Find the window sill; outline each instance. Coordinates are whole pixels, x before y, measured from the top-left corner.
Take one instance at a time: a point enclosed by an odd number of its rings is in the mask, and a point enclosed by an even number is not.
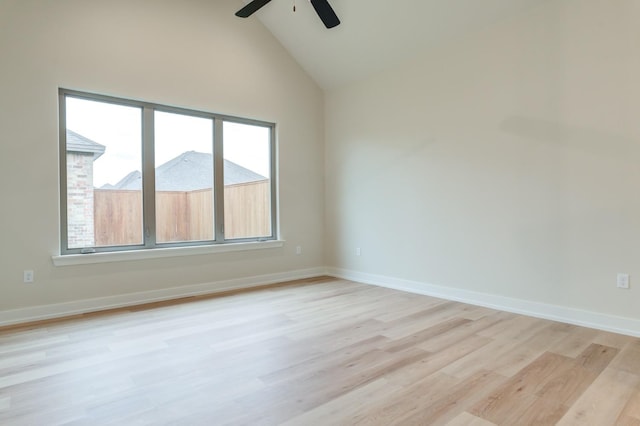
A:
[[[161,248],[142,250],[137,250],[86,254],[56,255],[52,256],[52,261],[55,266],[66,266],[105,263],[175,257],[212,254],[218,253],[256,250],[284,247],[284,240],[274,240],[272,241],[250,242],[221,244],[201,246]]]

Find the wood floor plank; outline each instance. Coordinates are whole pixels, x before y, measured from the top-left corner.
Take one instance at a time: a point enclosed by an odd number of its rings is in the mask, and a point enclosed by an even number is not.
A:
[[[514,424],[525,426],[551,426],[556,424],[568,410],[568,407],[550,398],[537,398],[531,405],[523,410],[519,410],[507,417],[504,424]]]
[[[22,369],[39,361],[41,361],[47,358],[47,352],[43,351],[38,351],[34,352],[31,352],[19,355],[9,356],[0,356],[0,375],[9,374],[17,369]]]
[[[539,397],[543,402],[548,402],[550,406],[562,406],[568,408],[576,401],[593,382],[597,378],[597,374],[592,371],[572,365],[567,363],[554,372],[543,384],[539,385],[535,391],[535,395]]]
[[[627,423],[632,419],[640,421],[640,387],[636,387],[624,408],[622,414],[621,412],[621,417],[628,417]]]
[[[525,367],[534,361],[551,347],[553,344],[566,337],[566,333],[560,332],[547,325],[542,327],[537,327],[535,332],[525,339],[516,343],[507,351],[495,357],[493,361],[489,361],[484,367],[492,369],[500,374],[509,377],[513,376]]]
[[[438,352],[443,351],[447,348],[463,340],[476,335],[480,331],[502,320],[498,313],[484,316],[476,320],[471,321],[437,336],[433,336],[426,341],[419,344],[420,347],[430,352]],[[487,342],[493,340],[489,338],[485,338]]]
[[[311,371],[304,376],[282,382],[269,387],[271,392],[268,399],[264,399],[264,392],[252,395],[247,398],[241,398],[241,402],[244,406],[253,408],[261,404],[267,404],[263,408],[263,412],[271,411],[275,406],[275,412],[271,413],[271,418],[278,423],[287,420],[290,410],[309,410],[322,404],[327,400],[334,399],[395,371],[424,357],[426,352],[412,348],[400,353],[395,357],[385,356],[384,352],[376,350],[360,356],[344,360],[341,365],[333,365],[324,366],[321,370]],[[250,415],[243,417],[247,424],[255,424],[261,416]],[[341,380],[335,380],[338,376]]]
[[[557,425],[579,425],[590,424],[606,426],[616,424],[618,418],[633,395],[634,391],[640,384],[640,377],[627,372],[614,369],[605,369],[594,382],[571,407]]]
[[[640,345],[636,344],[635,340],[627,345],[622,349],[617,357],[612,361],[611,366],[614,368],[628,372],[633,374],[640,375]]]
[[[593,343],[592,343],[578,356],[577,361],[579,365],[596,373],[596,374],[600,374],[604,369],[608,367],[611,362],[619,352],[619,350],[615,348]]]
[[[452,318],[424,328],[421,330],[401,338],[394,339],[385,346],[384,349],[392,353],[406,349],[410,347],[418,345],[431,339],[437,336],[443,335],[452,330],[462,326],[470,322],[470,320],[463,318]],[[387,336],[383,331],[382,335]]]
[[[483,307],[479,306],[467,305],[463,305],[462,310],[458,313],[458,317],[476,321],[488,316],[494,315],[499,312],[493,309]]]
[[[410,385],[389,393],[387,399],[371,407],[367,410],[349,419],[351,425],[389,425],[401,418],[414,413],[431,404],[440,396],[438,389],[450,388],[460,381],[446,374],[436,373],[428,377],[418,380]]]
[[[11,409],[11,398],[7,396],[1,396],[0,394],[0,411],[4,411],[9,409],[10,407]]]
[[[540,397],[536,394],[549,383],[551,383],[565,371],[573,366],[570,358],[550,353],[545,353],[532,363],[523,369],[515,376],[507,381],[468,411],[472,414],[498,424],[506,424],[524,416],[531,406],[539,403]]]
[[[425,326],[432,326],[445,321],[455,318],[457,306],[452,302],[446,302],[406,316],[393,321],[386,324],[384,330],[381,334],[392,339],[397,339],[407,337],[420,332],[424,330]]]
[[[484,337],[473,335],[450,346],[444,351],[432,353],[432,354],[411,365],[406,366],[388,379],[394,383],[398,381],[402,383],[409,384],[413,381],[430,375],[439,371],[445,372],[445,367],[469,354],[474,352],[490,343],[491,339]],[[417,346],[422,348],[422,345]]]
[[[495,424],[480,418],[472,415],[467,412],[463,412],[447,423],[445,426],[496,426]]]
[[[389,395],[399,392],[403,387],[391,384],[385,378],[380,378],[355,389],[313,409],[306,412],[283,423],[283,426],[303,426],[324,424],[328,419],[332,419],[332,424],[349,424],[353,419],[363,415],[364,402],[369,406],[375,406],[382,403],[389,398]]]
[[[544,353],[546,348],[542,345],[529,344],[527,341],[527,344],[515,344],[506,346],[507,350],[497,354],[493,360],[489,361],[485,364],[485,368],[498,372],[504,376],[509,377],[514,375],[523,368],[528,365]]]
[[[615,424],[640,426],[640,339],[326,277],[222,295],[195,297],[0,329],[0,425],[23,425],[290,425],[478,425]]]
[[[280,383],[284,381],[301,380],[310,375],[316,374],[316,372],[330,371],[331,368],[350,363],[356,361],[372,351],[379,353],[383,352],[378,349],[378,345],[385,343],[389,340],[383,336],[376,335],[366,340],[356,342],[351,345],[327,354],[323,353],[313,358],[302,360],[293,364],[280,365],[278,370],[260,376],[260,379],[267,384],[271,384]]]
[[[549,326],[551,322],[535,318],[515,315],[511,313],[511,318],[499,323],[479,332],[479,335],[496,339],[511,340],[526,340],[535,334],[540,330]]]
[[[416,300],[415,298],[406,298],[406,294],[400,299],[395,302],[403,306],[403,310],[392,309],[379,312],[376,313],[376,319],[383,322],[390,322],[402,319],[410,315],[417,314],[435,306],[445,303],[443,300],[430,297],[425,297],[420,300]]]
[[[621,350],[630,343],[629,336],[622,335],[614,333],[602,331],[598,331],[597,335],[593,339],[593,343],[611,347]]]
[[[316,347],[320,352],[327,353],[332,352],[351,345],[360,341],[365,341],[372,336],[376,336],[384,328],[380,321],[373,319],[366,319],[366,320],[348,323],[347,325],[338,323],[332,324],[332,327],[328,328],[317,329],[312,333],[305,329],[304,333],[298,332],[288,334],[292,340],[295,340],[297,345]]]
[[[7,355],[15,354],[24,351],[29,351],[40,350],[53,344],[61,343],[65,343],[69,341],[69,337],[65,335],[59,336],[45,336],[32,339],[28,337],[18,340],[15,342],[3,342],[2,336],[0,336],[0,354]]]
[[[620,416],[617,420],[616,422],[616,426],[640,426],[640,420],[638,419],[626,416]]]
[[[485,371],[481,370],[475,374],[451,387],[446,393],[438,396],[435,400],[413,412],[404,414],[398,418],[394,419],[393,424],[401,425],[408,424],[431,424],[435,425],[444,424],[456,416],[461,410],[465,410],[482,399],[484,393],[488,392],[497,387],[505,378],[491,371]]]
[[[479,336],[489,340],[489,343],[468,354],[461,358],[454,360],[444,367],[442,371],[453,376],[461,378],[465,378],[475,373],[478,369],[480,365],[484,366],[487,362],[495,365],[495,360],[513,350],[519,343],[507,340],[493,340],[489,337]]]
[[[588,346],[592,344],[594,339],[598,337],[599,331],[571,325],[561,325],[561,329],[569,331],[565,339],[560,340],[554,345],[550,349],[552,352],[574,358],[581,354]]]

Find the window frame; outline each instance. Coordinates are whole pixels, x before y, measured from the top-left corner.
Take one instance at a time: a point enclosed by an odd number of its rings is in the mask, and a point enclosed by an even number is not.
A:
[[[276,123],[148,102],[62,88],[58,89],[59,121],[60,233],[60,255],[72,255],[161,249],[236,244],[244,244],[254,242],[274,241],[278,239],[277,167]],[[141,110],[141,119],[142,191],[142,244],[75,248],[69,248],[68,222],[67,155],[66,97],[138,108]],[[155,127],[155,111],[211,119],[213,128],[212,148],[213,152],[213,228],[214,232],[213,239],[201,241],[157,242],[156,224],[155,157],[154,147]],[[226,239],[224,233],[224,137],[223,128],[225,122],[244,124],[267,128],[269,132],[270,200],[270,216],[271,236]]]

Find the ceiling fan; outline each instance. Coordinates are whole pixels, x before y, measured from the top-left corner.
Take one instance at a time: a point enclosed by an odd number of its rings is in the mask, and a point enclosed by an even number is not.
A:
[[[332,28],[340,24],[340,20],[339,19],[330,5],[327,0],[309,0],[319,17],[327,28]],[[244,7],[234,14],[239,17],[246,18],[250,16],[257,11],[270,2],[272,0],[253,0]]]

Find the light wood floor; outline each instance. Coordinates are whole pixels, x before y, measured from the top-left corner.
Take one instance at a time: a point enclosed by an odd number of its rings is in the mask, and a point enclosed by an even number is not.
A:
[[[329,278],[302,282],[292,285],[212,298],[196,298],[180,303],[167,303],[0,331],[0,425],[165,425],[395,425],[547,425],[640,425],[640,339],[639,339]]]

